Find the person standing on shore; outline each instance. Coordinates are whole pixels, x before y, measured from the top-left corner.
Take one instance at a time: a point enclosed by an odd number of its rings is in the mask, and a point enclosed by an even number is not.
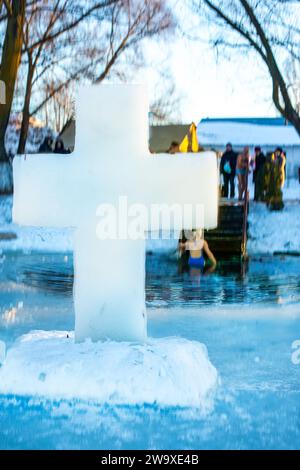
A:
[[[266,158],[264,154],[261,150],[261,146],[256,146],[254,150],[255,150],[255,158],[253,175],[254,187],[255,187],[254,192],[254,201],[263,201],[264,199],[264,166],[266,162]]]
[[[220,167],[220,171],[223,177],[224,185],[224,192],[223,196],[228,199],[229,191],[229,183],[230,185],[230,198],[234,198],[235,194],[235,179],[236,173],[237,153],[233,151],[232,144],[227,142],[226,149],[221,158]]]
[[[268,192],[267,190],[267,207],[272,211],[276,211],[281,210],[284,208],[282,187],[283,189],[285,178],[285,156],[283,150],[278,147],[272,155],[269,167]]]
[[[249,169],[250,157],[249,148],[250,147],[246,146],[241,154],[238,155],[236,169],[236,173],[238,177],[238,186],[239,200],[241,201],[245,195],[246,190],[247,186],[247,181]]]

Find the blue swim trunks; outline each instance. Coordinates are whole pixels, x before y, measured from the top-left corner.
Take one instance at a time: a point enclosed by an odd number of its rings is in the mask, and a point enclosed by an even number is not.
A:
[[[204,268],[205,262],[204,257],[202,256],[198,258],[194,258],[190,256],[189,259],[188,263],[190,267]]]

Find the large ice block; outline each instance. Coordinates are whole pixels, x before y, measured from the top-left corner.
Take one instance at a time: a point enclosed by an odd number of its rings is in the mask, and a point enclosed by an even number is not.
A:
[[[148,102],[144,87],[136,85],[99,85],[82,88],[79,92],[77,102],[76,144],[74,153],[69,155],[28,155],[14,158],[14,194],[13,217],[15,222],[25,225],[44,226],[73,226],[78,228],[75,246],[75,291],[76,338],[81,340],[90,337],[95,340],[106,338],[122,340],[143,341],[146,336],[146,322],[144,285],[145,257],[143,239],[135,240],[118,233],[111,239],[99,239],[99,206],[106,204],[113,206],[118,211],[120,197],[126,197],[129,207],[142,207],[149,215],[154,205],[171,206],[175,204],[183,207],[202,205],[204,213],[203,227],[212,228],[217,225],[217,195],[218,181],[216,155],[212,152],[196,154],[150,155],[148,148]],[[152,217],[144,220],[144,230],[191,228],[195,224],[194,213],[185,212],[185,221],[163,219],[149,226]]]

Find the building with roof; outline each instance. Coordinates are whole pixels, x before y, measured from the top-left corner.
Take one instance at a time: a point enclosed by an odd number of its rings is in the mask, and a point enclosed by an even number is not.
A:
[[[213,149],[218,152],[223,152],[227,142],[231,142],[235,150],[240,151],[244,146],[249,145],[252,154],[256,145],[260,145],[265,153],[274,151],[276,147],[282,147],[287,155],[287,177],[297,177],[300,164],[300,138],[293,126],[285,122],[283,118],[254,118],[210,118],[202,119],[198,125],[197,130],[197,136],[200,147],[206,149]],[[172,142],[181,142],[189,130],[190,124],[182,124],[180,125],[164,125],[150,126],[149,133],[149,147],[152,152],[157,153],[167,152]],[[63,140],[66,148],[74,149],[75,139],[75,120],[70,120],[62,131],[60,136]]]
[[[235,150],[241,150],[244,146],[249,145],[252,154],[256,145],[259,145],[265,153],[274,151],[276,147],[282,147],[287,155],[287,177],[297,177],[300,164],[300,138],[297,132],[293,126],[285,122],[284,118],[207,118],[201,120],[197,128],[198,143],[206,149],[214,149],[220,152],[224,151],[227,142],[231,142]]]
[[[150,126],[149,131],[149,147],[152,153],[162,153],[167,152],[172,142],[177,142],[179,145],[188,133],[191,124],[160,125]],[[75,140],[76,125],[75,120],[70,120],[64,127],[61,132],[60,137],[63,141],[65,147],[73,151],[74,150]]]

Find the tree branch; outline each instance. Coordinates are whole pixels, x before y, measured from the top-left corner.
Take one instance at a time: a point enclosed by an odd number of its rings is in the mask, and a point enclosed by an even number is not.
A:
[[[48,36],[46,40],[47,42],[51,42],[52,41],[62,34],[75,28],[82,21],[89,16],[95,11],[102,8],[109,6],[119,0],[105,0],[103,1],[98,3],[89,9],[74,21],[68,24],[61,29]],[[33,43],[30,47],[33,49],[39,46],[40,42],[40,40]]]
[[[253,10],[247,0],[239,0],[256,31],[262,43],[265,50],[267,59],[266,63],[270,72],[271,77],[273,82],[273,96],[275,96],[276,101],[275,103],[277,107],[280,106],[279,101],[279,89],[282,95],[285,105],[285,109],[281,108],[284,114],[289,121],[292,118],[291,113],[293,111],[293,107],[290,99],[286,85],[274,55],[271,47],[264,31]]]
[[[30,116],[33,116],[39,112],[51,98],[52,98],[60,91],[67,86],[74,80],[79,76],[89,69],[92,64],[93,63],[88,63],[90,64],[86,65],[75,72],[64,82],[63,82],[54,89],[30,114]]]
[[[267,59],[263,51],[259,45],[255,42],[250,33],[246,31],[239,25],[228,16],[223,13],[223,11],[209,0],[204,0],[204,1],[208,6],[208,7],[216,13],[223,21],[247,40],[254,48],[259,54],[266,63]]]
[[[7,0],[3,0],[4,5],[7,11],[7,14],[10,16],[12,16],[12,4]]]

